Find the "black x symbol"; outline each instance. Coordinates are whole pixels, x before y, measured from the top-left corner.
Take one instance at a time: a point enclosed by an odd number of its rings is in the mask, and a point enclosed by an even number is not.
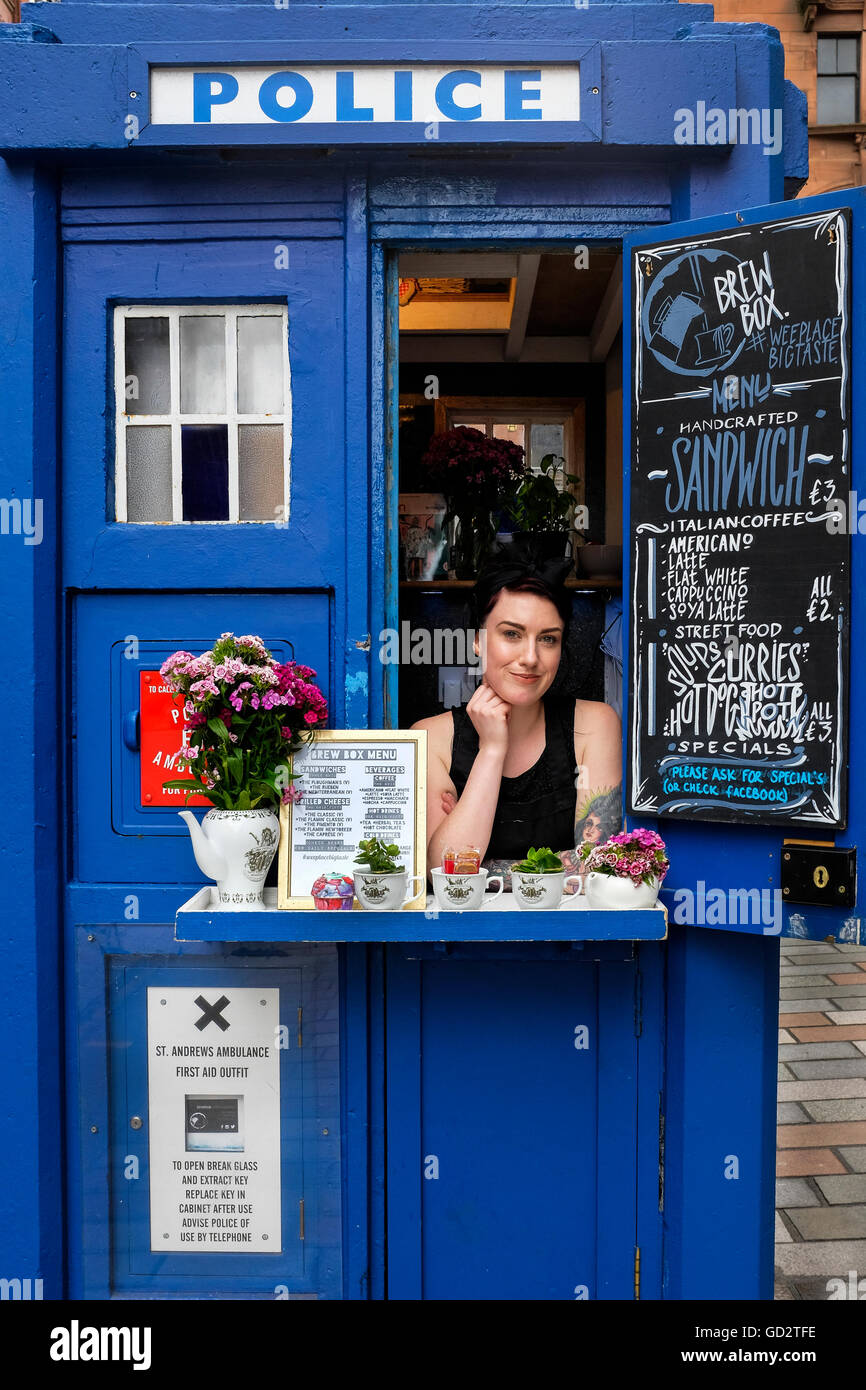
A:
[[[226,1031],[230,1026],[229,1022],[221,1017],[222,1012],[229,1003],[229,999],[224,995],[213,1004],[208,1003],[201,994],[193,1001],[202,1011],[202,1017],[194,1023],[197,1029],[202,1030],[213,1021],[222,1031]]]

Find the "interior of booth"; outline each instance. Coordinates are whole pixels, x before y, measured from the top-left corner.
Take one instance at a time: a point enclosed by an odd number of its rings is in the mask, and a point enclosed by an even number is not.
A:
[[[461,499],[446,495],[425,457],[433,437],[464,426],[523,447],[526,469],[538,476],[543,468],[573,503],[563,522],[568,531],[543,541],[555,549],[569,540],[572,561],[567,583],[573,592],[573,620],[556,687],[564,695],[610,702],[620,713],[622,680],[602,646],[615,646],[622,585],[622,247],[612,240],[562,250],[405,252],[399,256],[399,681],[399,725],[405,728],[420,718],[467,702],[479,677],[470,646],[472,577],[464,562],[458,578],[456,516]],[[526,531],[511,490],[490,513],[499,541]]]

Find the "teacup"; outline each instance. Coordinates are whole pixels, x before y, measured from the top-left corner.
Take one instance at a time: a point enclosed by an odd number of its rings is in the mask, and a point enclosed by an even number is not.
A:
[[[497,897],[503,892],[504,882],[500,876],[493,877],[488,881],[488,871],[481,868],[477,874],[448,873],[441,868],[437,867],[431,870],[431,875],[436,903],[441,910],[477,910],[483,906],[487,887],[498,883],[498,892],[492,896]]]
[[[354,884],[355,894],[364,910],[374,910],[395,911],[403,907],[406,902],[417,897],[422,890],[425,882],[423,875],[413,875],[410,885],[406,869],[396,873],[366,873],[356,870],[354,874]],[[420,887],[411,891],[415,883],[419,883]]]
[[[542,873],[534,873],[512,870],[512,892],[519,908],[546,910],[558,908],[562,900],[565,884],[573,882],[580,884],[581,879],[579,874],[571,874],[567,879],[564,870]]]

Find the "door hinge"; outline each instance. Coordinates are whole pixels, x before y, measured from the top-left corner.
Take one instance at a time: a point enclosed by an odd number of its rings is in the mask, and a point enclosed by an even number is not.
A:
[[[634,1018],[634,1032],[636,1037],[640,1037],[642,1033],[642,1008],[643,1004],[642,995],[642,973],[638,970],[635,974]]]
[[[302,1023],[303,1009],[300,1005],[297,1010],[297,1047],[302,1048],[303,1044]]]
[[[634,1268],[634,1300],[640,1301],[640,1247],[635,1247]]]
[[[299,1239],[304,1242],[305,1239],[305,1204],[303,1198],[299,1200]]]

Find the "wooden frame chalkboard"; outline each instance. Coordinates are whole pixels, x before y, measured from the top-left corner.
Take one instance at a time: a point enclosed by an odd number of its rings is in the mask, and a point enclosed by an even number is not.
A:
[[[426,876],[426,805],[427,735],[425,730],[391,730],[321,730],[292,758],[292,767],[297,776],[294,786],[303,794],[300,803],[281,806],[281,834],[278,855],[278,908],[309,909],[315,906],[310,888],[321,873],[354,875],[358,841],[374,835],[388,843],[396,843],[408,874]],[[406,910],[426,909],[426,889],[406,904]]]
[[[628,805],[634,814],[842,829],[847,821],[847,700],[850,603],[850,210],[835,209],[633,248],[630,270],[633,289],[630,567],[630,671],[633,696],[629,729]]]

